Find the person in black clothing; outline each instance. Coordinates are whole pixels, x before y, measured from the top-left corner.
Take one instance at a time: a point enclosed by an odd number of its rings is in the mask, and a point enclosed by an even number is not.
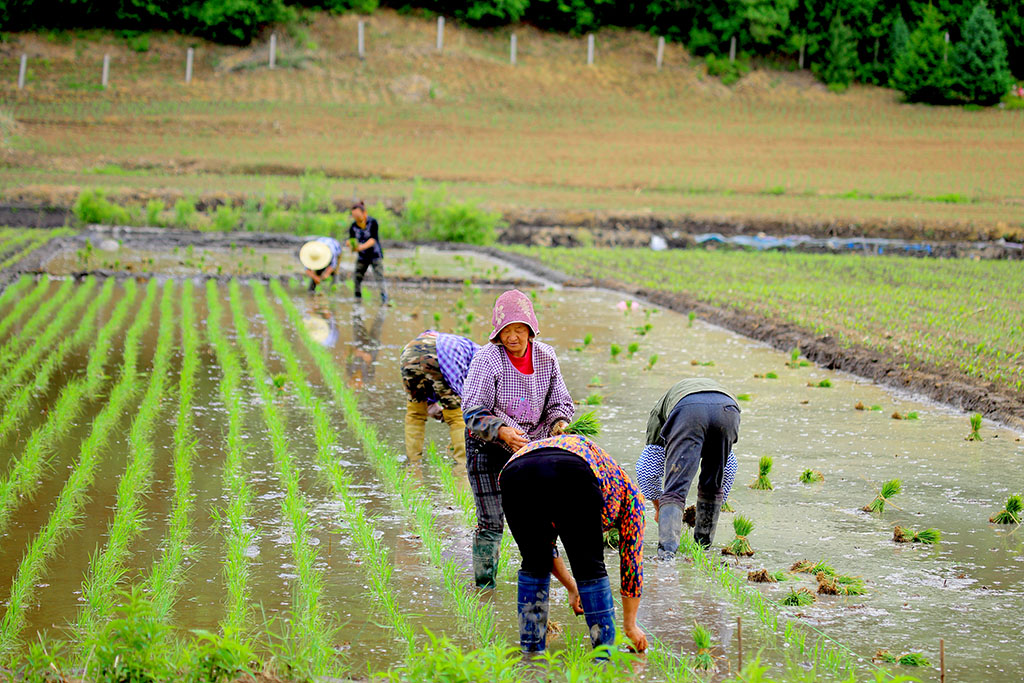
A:
[[[380,240],[377,220],[367,214],[364,202],[358,201],[351,208],[351,214],[354,220],[349,229],[350,245],[353,251],[357,252],[357,259],[354,272],[354,295],[357,300],[362,300],[362,283],[368,268],[373,267],[374,276],[380,287],[382,303],[387,303],[388,299],[383,269],[383,252]]]

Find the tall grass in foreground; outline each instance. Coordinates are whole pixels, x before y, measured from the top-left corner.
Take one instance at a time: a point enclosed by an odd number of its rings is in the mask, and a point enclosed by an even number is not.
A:
[[[244,420],[242,408],[242,366],[222,328],[223,309],[217,285],[213,280],[208,280],[206,288],[208,311],[206,322],[207,337],[214,350],[221,373],[219,391],[228,416],[223,476],[225,495],[228,502],[224,510],[214,512],[215,518],[221,523],[226,545],[223,562],[223,574],[226,587],[225,607],[226,613],[221,622],[221,630],[226,636],[243,632],[250,616],[249,595],[250,558],[246,552],[256,538],[257,530],[249,526],[247,521],[252,513],[252,504],[255,494],[246,477],[245,458],[241,437]]]
[[[27,605],[45,569],[46,563],[54,555],[75,525],[94,479],[96,468],[114,430],[119,425],[139,387],[137,363],[141,335],[149,324],[157,288],[156,280],[150,280],[146,297],[125,337],[121,369],[118,381],[110,392],[106,404],[93,420],[90,434],[81,444],[79,458],[69,475],[48,520],[27,547],[14,577],[8,601],[8,608],[0,622],[0,656],[9,655],[16,648],[20,632],[24,625]]]
[[[85,402],[98,393],[107,379],[103,369],[112,349],[112,337],[122,326],[136,298],[136,285],[134,280],[127,280],[122,299],[100,331],[89,352],[86,369],[82,375],[65,385],[48,414],[45,422],[33,431],[18,458],[10,467],[6,477],[0,483],[0,532],[4,531],[16,506],[38,486],[39,478],[53,454],[54,445],[69,431]],[[6,411],[0,422],[0,444],[17,428],[20,417],[28,410],[32,387],[27,387],[6,406]],[[80,329],[82,336],[76,333],[67,347],[63,344],[48,359],[40,369],[48,378],[69,350],[91,334],[92,326],[85,322]]]
[[[327,619],[322,610],[323,577],[317,567],[317,551],[313,541],[308,503],[301,489],[301,479],[296,468],[286,425],[275,400],[275,390],[263,359],[261,345],[250,333],[248,318],[241,299],[241,289],[237,280],[231,280],[229,303],[237,334],[236,342],[241,349],[261,402],[261,412],[269,434],[271,450],[277,475],[285,490],[281,503],[281,515],[290,524],[292,557],[295,563],[295,572],[298,576],[293,593],[293,611],[297,622],[292,625],[300,635],[305,657],[314,673],[327,672],[334,655]]]
[[[199,366],[200,340],[196,329],[194,287],[190,279],[183,284],[180,302],[181,355],[182,359],[178,385],[179,398],[175,430],[173,434],[173,480],[174,492],[172,497],[169,525],[162,544],[161,555],[148,577],[147,588],[151,596],[156,617],[166,623],[172,611],[183,571],[183,563],[191,531],[189,516],[192,506],[192,464],[196,450],[195,426],[192,414],[196,372]]]
[[[160,307],[159,330],[150,373],[148,386],[129,429],[128,440],[129,453],[126,469],[117,486],[114,517],[107,528],[107,546],[93,554],[89,564],[88,577],[83,583],[81,597],[85,601],[77,622],[78,638],[83,641],[112,615],[117,585],[124,573],[132,544],[144,529],[144,500],[149,490],[152,476],[154,448],[152,433],[156,424],[168,379],[174,332],[173,283],[169,281],[164,283]]]
[[[312,339],[302,322],[301,315],[280,283],[271,280],[271,286],[292,325],[297,331],[307,351],[313,358],[334,398],[344,413],[348,427],[361,442],[380,478],[399,495],[407,514],[416,526],[433,564],[440,570],[448,596],[453,602],[456,610],[478,642],[482,644],[500,640],[495,628],[493,612],[479,602],[474,591],[467,586],[462,569],[452,558],[443,555],[443,534],[439,530],[429,498],[408,477],[399,467],[397,454],[381,441],[375,428],[360,412],[355,394],[350,390],[327,350]],[[278,323],[267,321],[271,329]]]

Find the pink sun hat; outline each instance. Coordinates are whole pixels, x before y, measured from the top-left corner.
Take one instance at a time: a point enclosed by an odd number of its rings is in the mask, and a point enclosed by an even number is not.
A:
[[[492,317],[493,329],[488,339],[493,343],[498,337],[501,330],[512,323],[522,323],[528,326],[535,337],[539,332],[539,327],[532,303],[529,297],[520,290],[507,290],[498,297],[493,308]]]

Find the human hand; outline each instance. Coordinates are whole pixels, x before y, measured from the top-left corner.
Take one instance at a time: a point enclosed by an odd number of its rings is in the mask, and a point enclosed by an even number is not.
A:
[[[624,630],[632,645],[632,649],[636,652],[643,652],[648,648],[648,643],[646,635],[635,623],[631,625],[624,625]]]
[[[565,420],[559,420],[554,423],[551,429],[550,434],[552,436],[557,436],[565,434],[565,430],[568,424]]]
[[[655,511],[655,521],[658,522],[660,521],[660,500],[656,499],[652,501]]]
[[[575,615],[579,616],[584,614],[584,612],[580,595],[575,586],[569,590],[569,604]]]
[[[501,426],[498,431],[499,438],[510,448],[515,452],[525,446],[529,443],[525,436],[525,432],[518,429],[506,426]]]
[[[428,417],[432,417],[438,421],[443,421],[443,410],[439,403],[429,403],[427,411]]]

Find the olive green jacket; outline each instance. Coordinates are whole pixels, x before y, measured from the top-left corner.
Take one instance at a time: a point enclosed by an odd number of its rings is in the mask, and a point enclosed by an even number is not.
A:
[[[647,427],[646,444],[664,447],[665,443],[661,433],[670,413],[683,398],[689,395],[702,392],[715,392],[724,394],[736,401],[735,397],[720,384],[714,380],[706,378],[692,378],[682,380],[669,389],[661,398],[651,411]]]

